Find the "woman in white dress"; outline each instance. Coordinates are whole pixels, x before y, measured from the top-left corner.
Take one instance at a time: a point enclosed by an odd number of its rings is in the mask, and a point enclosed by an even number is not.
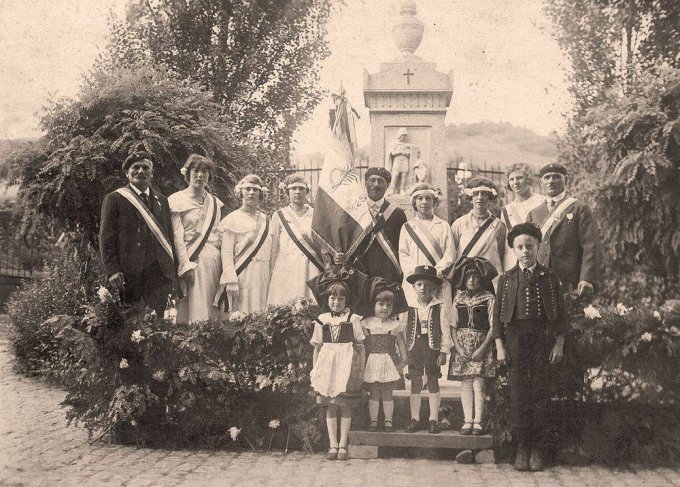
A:
[[[506,171],[507,177],[507,188],[514,193],[514,200],[503,207],[501,213],[501,217],[505,224],[508,232],[517,224],[526,222],[529,212],[544,201],[543,195],[533,192],[532,183],[532,172],[529,166],[523,163],[516,163],[509,166]],[[514,267],[517,261],[514,254],[505,242],[506,248],[503,263],[503,269],[507,271]]]
[[[259,176],[251,174],[244,177],[235,187],[235,193],[241,197],[242,206],[229,214],[220,222],[219,229],[222,235],[221,253],[222,261],[222,273],[218,290],[215,299],[217,305],[232,312],[251,313],[265,310],[270,277],[270,260],[272,241],[268,217],[257,208],[266,190]]]
[[[306,202],[310,184],[300,175],[290,175],[285,182],[285,187],[289,197],[290,205],[280,209],[273,214],[271,227],[272,241],[271,262],[272,272],[267,301],[268,305],[284,305],[299,297],[304,297],[314,302],[312,291],[305,283],[323,271],[323,265],[311,236],[311,229],[313,210]]]
[[[218,228],[223,203],[205,190],[214,171],[214,165],[210,159],[193,153],[187,160],[181,171],[188,184],[187,188],[171,195],[168,199],[171,212],[174,237],[174,247],[178,262],[178,273],[182,291],[176,305],[177,313],[176,322],[203,321],[213,318],[218,319],[223,315],[212,303],[222,270],[220,252],[221,237]]]
[[[437,276],[444,280],[435,296],[442,301],[448,310],[452,304],[451,288],[447,276],[454,263],[455,251],[450,227],[447,222],[436,216],[433,211],[439,203],[440,193],[425,182],[412,186],[411,197],[411,202],[416,214],[412,219],[405,223],[400,232],[399,247],[399,258],[404,277],[402,285],[408,305],[414,307],[418,304],[413,286],[405,280],[414,272],[416,267],[422,265],[432,265],[437,271]]]

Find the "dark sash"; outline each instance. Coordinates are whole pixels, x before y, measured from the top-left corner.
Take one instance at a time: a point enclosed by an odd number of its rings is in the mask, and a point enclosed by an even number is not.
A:
[[[210,223],[202,238],[200,242],[192,254],[189,258],[190,262],[194,262],[198,257],[208,240],[214,226],[216,220],[217,210],[218,210],[217,205],[218,206],[214,196],[209,194],[207,196],[211,198],[213,205],[213,211],[211,217]]]
[[[478,230],[462,252],[461,258],[466,257],[470,251],[479,240],[490,225],[494,222],[495,218],[492,216],[485,221],[479,228]]]
[[[284,213],[282,210],[278,210],[277,213],[281,221],[284,228],[291,239],[296,245],[310,261],[313,264],[317,267],[319,271],[324,272],[325,268],[311,245],[311,242],[306,241],[304,234],[298,236],[295,231],[288,222]],[[303,244],[303,239],[305,239]]]
[[[257,244],[253,250],[242,262],[235,270],[237,277],[249,264],[258,252],[264,243],[268,235],[269,229],[269,219],[265,217],[265,226],[264,231],[261,235],[259,240]]]
[[[419,237],[415,231],[411,226],[409,222],[405,222],[404,226],[411,237],[418,247],[428,260],[432,266],[436,266],[437,262],[438,262],[430,252],[426,246]]]

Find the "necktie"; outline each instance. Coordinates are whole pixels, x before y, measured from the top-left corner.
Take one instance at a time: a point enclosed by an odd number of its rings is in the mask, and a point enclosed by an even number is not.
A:
[[[556,204],[556,203],[553,199],[549,199],[551,200],[548,200],[548,209],[551,210],[555,208]]]
[[[531,277],[532,272],[531,271],[529,268],[525,268],[524,267],[523,272],[527,281],[529,281]]]
[[[149,202],[149,198],[147,194],[145,193],[141,193],[140,196],[147,208],[150,208]]]

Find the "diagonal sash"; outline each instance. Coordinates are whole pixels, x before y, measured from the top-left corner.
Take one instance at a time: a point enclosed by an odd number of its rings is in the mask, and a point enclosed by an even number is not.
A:
[[[116,189],[116,191],[130,202],[140,214],[147,225],[158,242],[171,259],[174,259],[172,248],[170,244],[160,228],[160,225],[158,221],[147,206],[135,192],[130,187],[124,187]]]
[[[510,216],[507,210],[507,207],[503,207],[501,211],[503,218],[504,218],[507,229],[509,230],[514,226],[511,221]]]
[[[460,257],[467,257],[470,253],[474,256],[478,256],[483,253],[482,250],[488,243],[491,238],[493,238],[496,228],[501,223],[501,221],[492,216],[481,225],[475,234],[465,247]],[[481,239],[484,235],[485,239]]]
[[[365,247],[361,255],[357,259],[363,257],[371,246],[374,240],[376,240],[399,273],[402,273],[400,264],[395,250],[384,234],[384,227],[389,219],[393,214],[396,208],[396,207],[385,200],[379,211],[378,215],[382,215],[378,218],[373,218],[373,222],[371,232],[371,239]]]
[[[326,271],[323,264],[309,237],[301,231],[295,222],[295,216],[289,206],[279,210],[277,212],[284,228],[291,239],[309,260],[313,264],[322,272]]]
[[[549,241],[551,235],[557,222],[559,221],[563,212],[567,210],[567,208],[577,201],[577,199],[573,197],[567,197],[549,216],[541,228],[541,230],[543,237],[543,241]]]
[[[236,275],[239,275],[249,264],[256,255],[264,243],[269,231],[269,219],[265,217],[265,221],[263,225],[262,218],[258,216],[258,220],[253,235],[235,257],[234,259]]]
[[[425,256],[433,267],[443,258],[443,252],[441,252],[441,248],[428,231],[424,228],[416,224],[417,229],[411,224],[412,220],[405,223],[404,226],[414,242],[419,249]],[[419,231],[423,233],[423,238],[422,240],[418,234]]]
[[[197,259],[200,253],[207,241],[215,224],[217,212],[217,205],[214,196],[208,193],[204,205],[207,205],[206,211],[204,212],[202,221],[197,225],[201,230],[197,232],[190,242],[187,250],[189,255],[189,259],[192,263]]]

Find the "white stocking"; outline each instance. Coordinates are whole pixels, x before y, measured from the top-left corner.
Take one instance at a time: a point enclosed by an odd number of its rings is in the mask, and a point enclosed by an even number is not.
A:
[[[462,380],[461,393],[461,401],[464,414],[464,421],[467,423],[473,423],[473,378],[465,378]]]

